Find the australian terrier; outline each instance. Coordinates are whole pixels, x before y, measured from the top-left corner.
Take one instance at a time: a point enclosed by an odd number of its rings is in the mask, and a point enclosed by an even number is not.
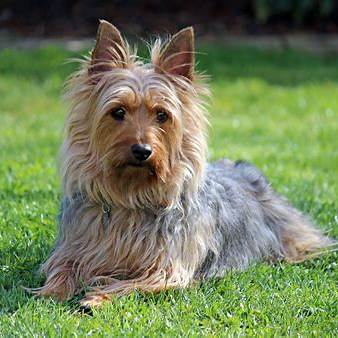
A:
[[[212,277],[221,277],[230,269],[244,269],[252,262],[263,260],[275,261],[282,259],[291,262],[302,261],[330,244],[331,240],[314,227],[309,220],[274,192],[265,177],[255,166],[243,161],[232,162],[226,159],[210,164],[206,162],[207,146],[207,124],[205,101],[209,94],[205,81],[195,70],[194,33],[191,27],[181,30],[165,43],[158,39],[151,47],[151,62],[146,63],[136,56],[115,27],[106,21],[101,21],[98,30],[96,45],[89,58],[83,61],[81,70],[69,78],[67,96],[70,103],[70,110],[66,124],[66,136],[61,153],[61,170],[64,196],[61,207],[58,239],[50,257],[41,268],[47,278],[44,286],[36,290],[38,294],[63,300],[87,290],[83,304],[90,306],[97,305],[115,295],[127,294],[134,290],[154,292],[170,288],[183,288],[196,281]]]

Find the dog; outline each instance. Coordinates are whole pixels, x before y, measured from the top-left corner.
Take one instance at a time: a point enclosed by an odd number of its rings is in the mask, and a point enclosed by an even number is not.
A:
[[[195,69],[194,31],[192,27],[184,28],[165,42],[158,39],[151,47],[151,61],[147,64],[135,55],[116,27],[101,19],[98,30],[96,44],[89,57],[82,61],[81,69],[72,76],[68,82],[66,95],[70,103],[70,110],[66,124],[66,137],[61,150],[61,172],[64,195],[59,218],[59,230],[57,242],[49,258],[41,267],[47,281],[35,293],[64,300],[85,291],[82,303],[86,306],[96,306],[116,295],[124,295],[133,291],[156,292],[170,288],[184,288],[196,281],[223,276],[228,270],[243,270],[251,263],[263,260],[276,261],[300,262],[327,248],[333,242],[313,226],[310,221],[273,190],[264,175],[253,165],[244,161],[231,162],[227,158],[211,164],[207,163],[207,126],[206,101],[209,95],[205,79]]]

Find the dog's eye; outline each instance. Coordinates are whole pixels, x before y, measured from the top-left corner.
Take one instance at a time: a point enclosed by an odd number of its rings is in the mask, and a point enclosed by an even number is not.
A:
[[[157,112],[157,114],[156,118],[158,122],[162,124],[163,123],[167,121],[168,117],[168,113],[162,110],[161,110]]]
[[[114,109],[110,112],[110,114],[115,120],[120,121],[124,120],[125,114],[126,112],[124,108],[123,107],[119,107]]]

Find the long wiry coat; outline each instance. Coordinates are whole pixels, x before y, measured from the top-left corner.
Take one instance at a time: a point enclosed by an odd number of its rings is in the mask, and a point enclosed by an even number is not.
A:
[[[271,260],[287,259],[292,262],[305,259],[308,254],[329,244],[329,240],[311,225],[308,220],[273,191],[266,179],[258,169],[249,163],[241,161],[234,163],[228,160],[223,160],[207,166],[205,179],[194,199],[188,199],[182,194],[182,204],[178,207],[154,211],[146,208],[132,212],[112,206],[105,206],[101,208],[87,200],[85,195],[80,194],[70,200],[66,197],[63,201],[60,216],[60,229],[58,242],[52,257],[64,257],[64,253],[71,245],[77,256],[72,258],[70,269],[75,271],[78,283],[71,286],[73,293],[79,292],[83,285],[93,285],[100,286],[98,294],[124,294],[136,289],[147,291],[156,291],[170,287],[184,287],[193,281],[211,277],[222,277],[228,269],[244,269],[251,263],[264,259]],[[59,273],[55,266],[56,262],[51,259],[45,269],[47,273]],[[78,221],[87,220],[87,227],[78,229]],[[118,227],[121,218],[125,219],[122,226]]]
[[[97,43],[90,62],[85,63],[83,69],[71,79],[69,94],[72,105],[67,122],[67,134],[62,153],[62,170],[64,194],[60,216],[58,240],[52,254],[42,268],[47,278],[45,285],[36,291],[42,295],[50,295],[64,299],[91,287],[84,304],[96,305],[113,294],[124,294],[136,289],[147,291],[157,291],[173,287],[184,287],[193,281],[216,276],[221,277],[228,269],[242,269],[260,259],[299,261],[329,244],[330,240],[313,227],[307,219],[274,192],[261,172],[251,164],[224,160],[211,164],[206,164],[206,119],[201,98],[203,89],[194,78],[193,65],[193,33],[191,28],[183,30],[174,37],[164,49],[155,44],[152,54],[152,64],[145,65],[131,57],[118,31],[107,22],[101,22]],[[139,108],[134,118],[117,125],[109,116],[109,110],[122,94],[139,101],[161,99],[171,113],[170,123],[159,127],[153,122],[151,114]],[[152,143],[155,152],[152,157],[152,170],[125,167],[123,160],[137,133]],[[99,57],[105,62],[96,62]]]

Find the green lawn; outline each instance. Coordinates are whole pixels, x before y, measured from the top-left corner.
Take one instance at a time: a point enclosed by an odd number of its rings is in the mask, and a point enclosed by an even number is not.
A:
[[[170,291],[155,295],[134,294],[114,300],[90,316],[77,313],[77,299],[62,304],[46,299],[36,299],[23,290],[23,286],[40,286],[44,279],[37,272],[38,266],[47,256],[56,236],[56,218],[60,196],[60,186],[57,173],[57,155],[66,109],[60,98],[63,80],[76,66],[64,63],[65,58],[80,56],[53,47],[35,51],[0,50],[0,336],[60,336],[105,335],[115,336],[202,335],[215,336],[228,334],[267,335],[338,336],[338,279],[337,254],[329,254],[319,259],[297,265],[261,263],[244,272],[231,272],[221,281],[210,281],[183,291]],[[332,236],[338,237],[338,183],[338,56],[315,56],[293,51],[269,52],[246,48],[224,49],[214,46],[203,46],[198,67],[212,75],[212,90],[214,97],[211,103],[210,160],[226,156],[234,159],[244,158],[255,163],[267,174],[275,188],[289,198],[294,205],[310,215],[320,227],[330,230]]]

